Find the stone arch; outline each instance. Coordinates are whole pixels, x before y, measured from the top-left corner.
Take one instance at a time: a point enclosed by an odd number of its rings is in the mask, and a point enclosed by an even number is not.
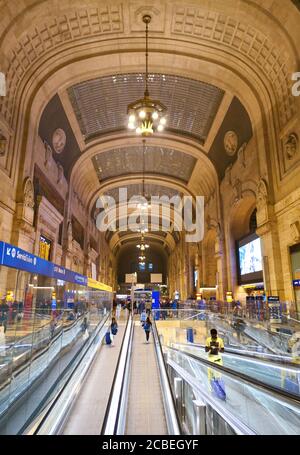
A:
[[[230,68],[228,66],[228,59],[222,49],[214,49],[216,59],[213,64],[214,66],[217,61],[222,69],[222,76],[228,71],[228,76],[225,77],[226,81],[224,83],[224,76],[217,81],[219,86],[220,85],[227,89],[230,87],[230,90],[234,91],[236,86],[244,84],[247,90],[241,89],[238,95],[245,102],[245,106],[251,110],[251,116],[253,121],[263,110],[269,106],[268,112],[272,112],[272,98],[269,90],[266,86],[265,76],[260,75],[258,81],[257,76],[258,73],[253,72],[247,81],[242,80],[241,72],[239,75],[236,70],[238,66],[234,65]],[[36,86],[31,86],[28,90],[23,87],[21,95],[27,98],[31,95],[31,101],[33,98],[35,103],[37,97],[33,96],[33,90],[36,94],[37,87],[43,87],[41,90],[40,95],[44,96],[47,95],[47,99],[49,99],[49,94],[57,92],[56,91],[51,83],[56,79],[56,87],[62,87],[63,90],[72,83],[80,80],[70,65],[66,75],[64,76],[65,80],[60,79],[60,70],[64,63],[67,63],[70,58],[70,52],[66,49],[62,49],[59,55],[60,63],[60,67],[53,68],[53,71],[50,77],[44,72],[45,68],[41,64],[35,75],[36,81],[35,79]],[[184,51],[181,55],[178,51],[176,56],[174,56],[174,46],[171,46],[171,41],[165,42],[163,46],[160,47],[157,39],[155,44],[153,46],[153,70],[158,71],[165,71],[166,66],[170,67],[165,60],[169,52],[174,62],[178,63],[178,57],[180,54],[180,62],[184,57]],[[120,70],[120,65],[126,69],[127,67],[129,71],[135,71],[141,67],[143,56],[138,53],[131,47],[125,46],[123,42],[119,46],[120,52],[117,57],[119,72]],[[212,69],[211,57],[208,57],[209,53],[201,47],[201,43],[199,41],[195,40],[191,46],[190,53],[187,48],[185,56],[190,55],[198,56],[195,58],[199,59],[199,49],[204,52],[203,57],[201,73],[195,68],[195,74],[201,74],[201,79],[206,80],[204,79],[210,80],[209,74],[211,73]],[[179,72],[175,69],[174,73],[183,74],[184,70],[187,75],[190,75],[193,65],[191,62],[182,64]],[[102,65],[93,65],[91,60],[94,58],[91,52],[88,68],[89,67],[92,76],[93,71],[99,73],[99,69]],[[138,63],[134,67],[125,61],[125,51],[128,55],[132,54],[132,56]],[[82,65],[84,41],[82,41],[78,48],[82,45],[82,49],[79,53],[77,62],[82,69],[86,65]],[[36,133],[35,131],[33,137],[28,138],[27,151],[34,150],[34,136]],[[32,108],[38,119],[42,109],[41,99],[38,102],[39,107]],[[138,48],[143,48],[140,40],[132,37],[132,46],[136,46]],[[261,95],[269,100],[258,101]],[[251,93],[252,101],[243,99],[249,97],[250,91]],[[238,77],[240,84],[236,84],[233,80]],[[262,90],[260,91],[256,88],[262,83]],[[211,68],[207,70],[203,68],[207,65],[211,66]],[[72,53],[72,62],[74,63],[75,54]],[[29,162],[31,162],[28,156],[27,165],[30,166]],[[64,52],[69,55],[67,60]],[[161,60],[155,64],[155,59]],[[56,59],[58,65],[58,57],[56,53]],[[112,50],[110,56],[111,57],[114,55]],[[109,60],[106,55],[106,59],[109,65]],[[87,75],[80,77],[86,79]],[[240,62],[242,66],[246,62]],[[118,70],[115,66],[114,71]],[[224,56],[220,59],[221,54]],[[28,168],[24,167],[27,172]],[[107,52],[109,52],[109,48],[107,48]],[[252,86],[250,90],[248,86]],[[253,113],[256,111],[257,115]],[[52,82],[50,82],[53,76]]]
[[[198,5],[175,5],[172,10],[168,9],[167,13],[172,15],[171,28],[168,32],[179,40],[189,37],[201,42],[205,36],[205,42],[226,48],[252,63],[269,78],[271,84],[276,97],[285,112],[281,112],[285,117],[289,115],[293,101],[290,96],[288,103],[283,103],[284,95],[289,95],[289,85],[288,68],[297,63],[297,53],[293,41],[282,24],[268,12],[258,5],[243,3],[243,10],[246,10],[252,20],[246,23],[241,14],[239,18],[231,7],[226,8],[223,1],[223,15],[218,11],[219,1],[215,0],[208,11],[208,4]],[[21,27],[22,14],[16,15],[9,25],[5,24],[5,30],[1,37],[2,44],[7,44],[6,40],[13,44],[5,48],[5,60],[9,83],[8,98],[5,103],[4,115],[8,112],[11,95],[16,92],[23,75],[34,63],[48,54],[59,48],[66,47],[85,38],[90,40],[101,39],[116,33],[127,34],[135,30],[137,17],[133,22],[132,30],[128,30],[125,18],[133,12],[116,3],[104,5],[97,9],[94,0],[83,2],[74,1],[72,10],[62,2],[58,9],[54,6],[45,14],[42,9],[43,1],[31,6],[27,10],[28,29],[16,39],[17,33]],[[264,26],[266,22],[270,24],[273,36],[266,36]],[[280,47],[275,45],[276,31],[280,38],[282,43]],[[39,24],[35,23],[36,13],[39,13]],[[160,31],[166,34],[166,30],[161,30],[162,24],[158,24]],[[165,12],[161,11],[158,16],[164,17]],[[136,4],[136,12],[140,10],[140,5]],[[291,63],[288,59],[287,55],[293,56]],[[210,26],[213,17],[214,26]],[[286,48],[290,52],[283,52]]]
[[[236,293],[238,288],[238,276],[236,252],[236,241],[249,233],[249,224],[251,216],[256,207],[256,196],[254,191],[248,189],[243,192],[243,197],[232,206],[227,220],[226,233],[226,245],[227,259],[228,281],[229,289],[235,293]]]

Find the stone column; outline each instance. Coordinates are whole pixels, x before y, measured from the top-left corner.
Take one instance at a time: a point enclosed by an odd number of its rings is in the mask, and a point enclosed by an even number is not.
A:
[[[276,218],[274,212],[274,207],[269,202],[267,184],[262,178],[257,186],[257,226],[256,234],[261,238],[261,243],[263,262],[264,281],[266,294],[271,295],[278,295],[282,300],[284,297],[284,291],[282,267],[277,224]]]

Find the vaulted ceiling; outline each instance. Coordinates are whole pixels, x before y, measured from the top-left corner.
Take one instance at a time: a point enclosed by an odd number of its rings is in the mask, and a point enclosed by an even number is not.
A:
[[[135,100],[143,97],[145,85],[145,75],[141,73],[130,73],[126,74],[117,74],[86,81],[67,89],[82,133],[86,139],[105,132],[123,129],[127,127],[127,105]],[[149,87],[152,99],[158,99],[166,105],[168,118],[167,129],[182,134],[189,134],[204,143],[222,99],[224,91],[213,85],[199,81],[177,76],[165,74],[149,74]]]
[[[8,96],[0,102],[1,115],[13,126],[14,106],[17,90],[33,72],[41,100],[34,111],[40,116],[38,135],[52,150],[53,158],[62,168],[66,178],[83,200],[93,218],[95,211],[95,200],[102,195],[113,195],[118,202],[118,189],[127,186],[128,198],[143,192],[141,181],[145,180],[145,192],[149,195],[202,194],[208,199],[216,190],[226,171],[235,161],[240,151],[247,154],[247,146],[253,135],[253,118],[267,99],[269,113],[276,104],[278,108],[278,122],[283,127],[292,116],[294,100],[289,95],[290,81],[288,77],[297,60],[294,27],[289,27],[291,38],[280,18],[278,0],[272,1],[272,14],[261,0],[230,2],[219,0],[194,0],[180,4],[167,0],[149,2],[140,0],[103,2],[92,0],[76,0],[72,2],[48,0],[47,14],[44,1],[28,0],[27,23],[22,25],[21,11],[10,24],[3,24],[5,57],[8,79]],[[141,139],[127,129],[127,105],[144,95],[144,28],[141,16],[147,12],[152,15],[149,42],[150,81],[149,88],[151,97],[159,99],[167,106],[168,123],[164,132],[146,141],[144,172]],[[9,2],[5,1],[5,8],[9,8]],[[123,234],[118,239],[126,240]]]

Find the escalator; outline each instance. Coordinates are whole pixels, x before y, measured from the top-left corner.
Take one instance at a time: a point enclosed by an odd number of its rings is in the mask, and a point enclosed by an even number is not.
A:
[[[230,368],[228,358],[222,366],[214,364],[205,358],[187,351],[168,346],[164,347],[164,351],[169,370],[169,374],[174,391],[180,386],[180,392],[181,402],[179,406],[182,410],[184,426],[188,435],[193,429],[189,422],[194,420],[195,409],[190,403],[200,401],[205,410],[203,419],[206,423],[206,429],[204,434],[265,434],[300,435],[300,397],[270,384],[264,376],[264,381],[254,378],[253,372],[243,366],[236,367],[233,363],[233,358]],[[214,385],[216,380],[221,384],[224,394],[220,394]],[[212,415],[214,424],[211,422]]]
[[[228,368],[236,372],[245,374],[251,378],[256,379],[268,386],[278,389],[279,392],[282,391],[288,392],[300,398],[300,370],[299,366],[292,363],[282,362],[280,357],[270,354],[249,352],[232,348],[226,348],[225,352],[222,354],[223,366]],[[173,343],[172,346],[184,352],[192,354],[200,359],[208,359],[203,345],[188,343]]]
[[[154,325],[153,338],[148,345],[145,340],[144,331],[138,321],[131,320],[131,325],[128,329],[128,346],[120,356],[120,365],[116,372],[115,378],[101,434],[108,435],[166,435],[170,434],[175,435],[181,434],[180,423],[176,412],[175,403],[171,391],[156,327]]]
[[[153,338],[146,344],[143,330],[138,322],[128,316],[127,324],[120,329],[118,342],[113,349],[105,345],[103,351],[97,343],[91,346],[86,358],[55,399],[25,434],[53,434],[158,435],[207,435],[229,434],[245,435],[268,434],[300,434],[300,397],[280,387],[279,372],[287,367],[268,360],[268,353],[263,360],[235,352],[225,353],[223,366],[213,364],[206,359],[202,347],[181,343],[171,346],[162,345],[155,321],[153,325]],[[224,396],[219,395],[214,386],[216,379],[224,388]],[[294,375],[296,369],[290,366],[290,370]]]

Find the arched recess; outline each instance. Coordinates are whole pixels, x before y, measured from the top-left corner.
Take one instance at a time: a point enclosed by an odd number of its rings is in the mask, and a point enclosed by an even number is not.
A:
[[[128,243],[121,247],[116,257],[117,271],[118,280],[119,284],[125,282],[124,278],[126,273],[132,273],[137,272],[137,278],[139,283],[150,283],[150,273],[162,273],[164,284],[166,281],[168,269],[167,261],[168,259],[166,251],[158,244],[152,243],[150,249],[146,253],[146,270],[143,272],[138,270],[138,251],[136,247],[136,242]],[[153,265],[153,270],[149,270],[149,263]]]
[[[238,295],[237,293],[243,290],[239,288],[238,281],[238,275],[236,251],[236,241],[250,233],[250,220],[253,213],[256,208],[256,193],[250,189],[246,189],[241,193],[241,198],[232,205],[225,227],[227,262],[229,288],[233,293],[234,295]],[[247,182],[246,181],[245,186],[246,188]]]

